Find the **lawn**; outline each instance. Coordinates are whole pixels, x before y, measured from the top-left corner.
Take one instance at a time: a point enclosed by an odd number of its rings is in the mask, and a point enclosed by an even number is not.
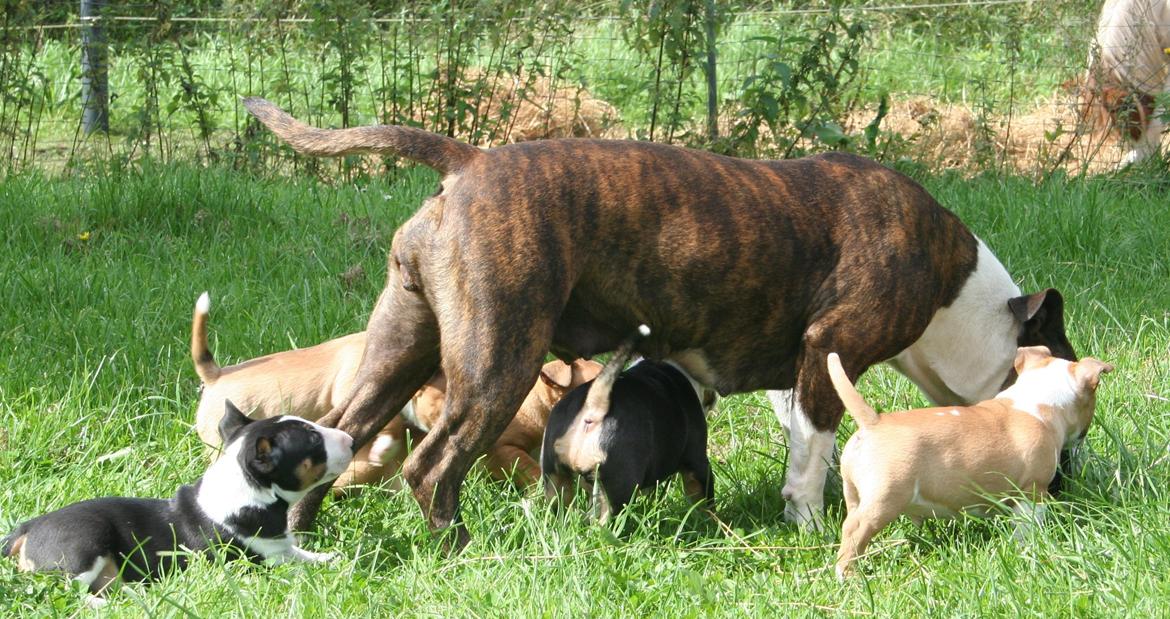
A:
[[[590,523],[577,511],[550,512],[539,497],[473,476],[464,487],[464,513],[475,541],[461,554],[447,557],[428,532],[409,493],[372,488],[357,498],[327,503],[308,548],[341,555],[332,565],[263,567],[206,560],[151,587],[125,586],[106,613],[121,616],[636,616],[796,616],[824,614],[898,616],[1158,616],[1170,603],[1170,386],[1167,381],[1170,320],[1168,180],[1163,172],[1139,170],[1120,176],[1034,182],[1008,177],[922,176],[921,181],[994,249],[1026,292],[1053,285],[1065,294],[1069,337],[1079,352],[1113,362],[1118,371],[1105,377],[1083,458],[1044,528],[1017,544],[1006,519],[933,522],[919,529],[902,520],[879,536],[857,579],[841,584],[831,571],[842,508],[838,479],[829,477],[829,532],[824,536],[799,531],[783,521],[780,491],[787,457],[777,423],[761,393],[725,398],[710,421],[719,523],[690,513],[679,483],[638,501],[608,528]],[[99,495],[167,496],[204,470],[204,450],[191,427],[199,387],[188,353],[191,310],[199,292],[210,290],[212,347],[221,364],[361,330],[380,287],[391,233],[435,187],[434,173],[405,169],[386,179],[339,186],[211,168],[147,164],[135,171],[105,170],[63,179],[28,173],[7,177],[0,188],[0,439],[0,529],[70,502]],[[12,561],[0,560],[0,606],[7,616],[69,616],[81,609],[81,598],[54,575],[18,574]],[[883,367],[864,376],[861,390],[880,411],[925,404],[909,382]]]

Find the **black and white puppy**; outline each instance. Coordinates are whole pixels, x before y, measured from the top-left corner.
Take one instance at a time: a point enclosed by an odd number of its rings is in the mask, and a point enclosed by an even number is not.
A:
[[[713,479],[706,450],[707,431],[705,414],[716,401],[716,391],[704,388],[676,363],[641,360],[622,372],[638,340],[649,335],[649,328],[642,324],[637,333],[624,342],[594,381],[583,384],[570,392],[552,408],[543,439],[541,459],[546,495],[567,504],[574,477],[580,476],[592,486],[593,506],[601,523],[622,510],[637,489],[648,489],[678,473],[683,474],[686,494],[694,501],[714,501]]]
[[[99,595],[116,580],[145,581],[186,566],[188,552],[208,552],[214,546],[255,561],[281,563],[292,560],[322,562],[332,557],[299,549],[286,524],[288,508],[314,487],[330,482],[346,469],[352,458],[352,438],[342,431],[326,428],[295,417],[280,417],[252,422],[229,401],[219,428],[226,450],[195,484],[181,486],[172,499],[106,497],[79,502],[23,523],[1,543],[4,555],[16,558],[22,571],[63,571],[87,586],[91,594]],[[91,603],[101,604],[100,598],[91,598]]]

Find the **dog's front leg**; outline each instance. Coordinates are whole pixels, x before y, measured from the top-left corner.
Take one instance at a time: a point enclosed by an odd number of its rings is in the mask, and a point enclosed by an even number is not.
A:
[[[870,365],[892,355],[887,337],[875,331],[859,333],[842,327],[855,321],[849,302],[841,301],[841,306],[823,314],[821,318],[806,329],[802,349],[798,355],[795,397],[791,398],[790,427],[790,454],[783,496],[786,501],[785,518],[804,527],[818,531],[823,529],[824,488],[835,445],[835,433],[845,409],[832,385],[825,362],[828,352],[839,352],[851,381],[857,379]],[[841,337],[847,333],[852,337]]]
[[[1013,503],[1012,507],[1014,526],[1013,538],[1016,543],[1023,544],[1031,537],[1035,530],[1043,526],[1047,507],[1040,499],[1034,500],[1021,498]]]
[[[327,563],[333,561],[338,557],[337,553],[317,553],[309,551],[294,545],[291,549],[289,557],[294,560],[312,563]]]
[[[326,563],[336,558],[336,553],[313,553],[297,546],[296,541],[291,533],[284,537],[269,541],[265,539],[262,555],[266,564],[271,565],[280,565],[295,561],[314,563]]]
[[[821,531],[823,527],[824,488],[828,470],[832,460],[835,437],[835,430],[818,430],[801,408],[795,397],[789,397],[787,416],[790,424],[788,434],[789,456],[785,482],[782,495],[786,502],[784,515],[786,519],[810,530]],[[774,406],[785,401],[782,397],[773,397],[769,394]]]

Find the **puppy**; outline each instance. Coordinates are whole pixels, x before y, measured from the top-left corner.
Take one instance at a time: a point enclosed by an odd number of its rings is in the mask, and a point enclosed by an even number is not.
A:
[[[292,560],[322,562],[331,557],[299,549],[286,524],[288,508],[315,487],[333,480],[350,464],[353,439],[344,432],[288,416],[252,422],[230,402],[219,428],[228,449],[195,484],[181,486],[174,497],[168,500],[112,497],[99,498],[76,503],[23,523],[1,543],[4,555],[16,558],[22,571],[63,571],[85,585],[92,596],[99,596],[116,580],[147,581],[185,567],[189,556],[184,551],[209,553],[212,545],[226,545],[233,554],[277,564]],[[91,603],[101,605],[102,599],[91,597]]]
[[[203,384],[195,422],[196,429],[201,439],[209,448],[218,450],[220,443],[219,427],[227,400],[258,419],[285,414],[315,421],[342,402],[349,393],[366,344],[366,332],[354,333],[310,347],[271,354],[226,367],[217,364],[207,342],[207,323],[210,306],[209,296],[205,291],[197,300],[192,321],[191,354],[195,369]]]
[[[602,369],[602,365],[594,361],[578,359],[568,364],[557,359],[543,365],[538,380],[505,430],[485,454],[484,465],[492,478],[499,481],[512,480],[519,488],[537,484],[541,475],[541,469],[533,454],[539,451],[543,435],[552,409],[569,391],[595,379]],[[445,401],[447,384],[445,375],[440,371],[418,391],[409,406],[376,436],[369,451],[370,466],[379,466],[391,471],[399,471],[405,459],[408,434],[415,433],[421,437],[439,422]],[[355,460],[355,466],[350,469],[361,476],[363,462]],[[418,436],[409,436],[409,443],[418,440]],[[348,471],[337,483],[345,482]]]
[[[828,355],[828,369],[833,386],[859,427],[841,452],[841,473],[847,510],[836,566],[838,577],[849,575],[852,561],[863,552],[874,535],[901,514],[909,515],[917,524],[924,518],[953,517],[963,512],[987,514],[996,498],[1006,498],[1016,513],[1041,519],[1049,482],[1056,473],[1061,451],[1084,438],[1095,411],[1095,395],[1101,374],[1114,370],[1112,366],[1090,357],[1074,362],[1053,357],[1046,346],[1020,347],[1013,365],[1019,376],[1014,384],[991,399],[971,406],[929,408],[877,415],[855,389],[835,352]]]
[[[1158,151],[1164,126],[1158,114],[1155,97],[1170,91],[1170,29],[1170,0],[1106,0],[1098,20],[1096,33],[1091,44],[1082,100],[1082,115],[1091,119],[1096,127],[1111,126],[1128,145],[1129,150],[1121,162],[1123,166],[1139,161]]]
[[[701,386],[675,363],[642,360],[623,373],[622,369],[638,341],[649,334],[649,328],[642,324],[636,334],[622,344],[595,380],[572,391],[553,408],[543,440],[541,465],[547,495],[567,504],[572,477],[581,475],[591,484],[595,514],[602,523],[623,509],[637,488],[648,489],[677,473],[683,474],[686,494],[694,501],[714,502],[713,479],[706,451],[707,428],[704,413],[715,403],[715,392]]]

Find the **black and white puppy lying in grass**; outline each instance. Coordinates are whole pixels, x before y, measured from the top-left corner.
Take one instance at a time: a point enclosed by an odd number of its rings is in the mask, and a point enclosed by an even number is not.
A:
[[[286,524],[287,510],[311,489],[334,480],[352,460],[352,438],[342,431],[325,428],[296,417],[278,417],[257,421],[250,420],[229,401],[219,428],[226,450],[195,484],[181,486],[172,499],[152,499],[108,497],[79,502],[23,523],[0,544],[4,555],[16,558],[22,571],[62,571],[85,585],[91,594],[100,595],[115,580],[146,581],[186,566],[188,552],[210,552],[212,547],[221,547],[233,555],[277,564],[292,560],[322,562],[332,557],[299,549]],[[91,597],[92,604],[102,604],[102,599]]]
[[[716,401],[716,392],[701,385],[675,363],[641,360],[622,372],[638,341],[651,333],[647,325],[643,325],[621,345],[596,379],[569,392],[552,409],[543,438],[541,460],[546,495],[567,505],[574,477],[581,476],[591,487],[594,508],[601,523],[622,510],[637,489],[648,490],[679,472],[683,475],[685,492],[692,501],[714,502],[713,480],[706,451],[707,433],[705,414]]]

